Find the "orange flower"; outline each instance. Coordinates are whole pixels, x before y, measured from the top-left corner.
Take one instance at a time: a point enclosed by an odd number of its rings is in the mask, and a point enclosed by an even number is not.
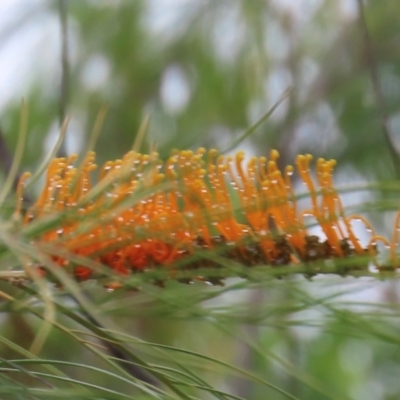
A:
[[[246,164],[244,152],[238,152],[235,157],[221,156],[217,151],[200,148],[196,151],[175,151],[164,163],[156,153],[146,155],[131,151],[120,160],[106,162],[100,170],[97,184],[92,187],[90,173],[96,169],[94,152],[89,153],[79,168],[73,166],[77,156],[54,159],[48,167],[45,187],[35,204],[25,213],[24,220],[26,224],[41,217],[62,212],[64,216],[61,225],[44,233],[35,239],[38,243],[49,242],[73,254],[94,259],[122,274],[154,267],[171,265],[177,260],[194,253],[200,248],[213,248],[224,245],[229,249],[227,255],[249,265],[260,263],[276,265],[361,254],[372,252],[378,239],[390,244],[386,239],[375,235],[368,221],[358,215],[345,216],[341,200],[333,185],[332,176],[335,161],[319,159],[316,164],[316,184],[310,176],[310,155],[298,156],[296,161],[297,171],[310,195],[310,209],[299,211],[291,180],[294,169],[289,165],[283,173],[277,166],[278,152],[273,150],[268,161],[265,157],[252,157]],[[372,233],[370,243],[363,249],[352,229],[351,221],[360,218]],[[304,221],[306,216],[312,216],[321,227],[326,237],[325,242],[310,234]],[[82,280],[88,278],[94,271],[82,266],[75,266],[75,275]],[[72,264],[68,259],[54,255],[54,260],[63,268]],[[26,174],[20,181],[20,192],[26,178]],[[395,245],[391,244],[392,254],[395,259]],[[397,246],[397,228],[393,240]]]

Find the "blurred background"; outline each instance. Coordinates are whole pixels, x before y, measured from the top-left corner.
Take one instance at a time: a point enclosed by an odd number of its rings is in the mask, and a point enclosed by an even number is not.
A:
[[[150,125],[141,149],[144,153],[154,146],[165,157],[172,148],[214,147],[223,152],[282,99],[276,111],[233,150],[245,149],[248,155],[268,155],[271,149],[279,149],[282,165],[291,164],[299,153],[338,160],[335,181],[339,187],[359,186],[364,189],[344,195],[346,208],[365,212],[380,234],[391,235],[394,211],[398,204],[398,194],[366,189],[366,183],[393,182],[397,177],[393,154],[400,149],[400,1],[312,0],[1,0],[0,5],[0,126],[11,155],[17,144],[22,96],[26,99],[29,110],[29,138],[21,169],[34,170],[56,141],[61,121],[69,114],[71,119],[62,153],[83,153],[101,106],[107,105],[108,110],[96,147],[99,165],[107,159],[120,158],[132,145],[141,123],[149,116]],[[223,290],[209,303],[190,303],[191,294],[211,290],[201,286],[177,289],[194,308],[166,310],[162,307],[166,294],[130,296],[128,310],[123,295],[113,294],[112,302],[100,293],[99,299],[115,306],[104,307],[132,334],[147,340],[187,348],[251,372],[272,383],[270,388],[226,370],[220,371],[198,364],[199,374],[217,388],[246,399],[290,398],[272,389],[278,387],[299,399],[398,399],[400,395],[400,336],[398,287],[394,281],[380,283],[372,279],[317,277],[313,283],[300,276],[292,280],[273,282],[261,289],[244,285],[235,291]],[[34,322],[8,313],[1,333],[19,342],[20,324],[34,326]],[[53,355],[58,343],[56,335],[43,351]],[[78,348],[71,345],[71,358],[80,356]],[[148,301],[147,308],[139,310],[135,305]],[[382,128],[383,118],[387,123],[387,137]],[[213,398],[211,394],[201,395],[197,398]],[[303,185],[295,183],[300,193]],[[363,19],[359,13],[363,3]]]

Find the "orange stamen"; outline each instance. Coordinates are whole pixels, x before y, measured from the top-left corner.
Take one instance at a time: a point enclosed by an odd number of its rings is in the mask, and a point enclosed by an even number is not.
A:
[[[201,247],[210,248],[222,241],[237,247],[233,253],[246,263],[255,255],[246,250],[245,239],[257,244],[258,257],[272,264],[309,260],[313,253],[311,246],[325,246],[321,257],[343,257],[346,239],[356,254],[365,253],[352,228],[352,221],[360,219],[371,233],[370,250],[378,239],[388,245],[384,238],[377,236],[366,219],[357,215],[346,217],[341,200],[334,187],[332,178],[335,161],[318,159],[316,165],[316,186],[311,176],[310,165],[311,155],[299,155],[296,160],[297,171],[310,195],[310,209],[299,212],[291,178],[295,170],[289,165],[282,173],[277,164],[279,152],[272,150],[269,158],[252,156],[246,164],[244,152],[238,152],[235,157],[220,156],[215,149],[200,148],[196,151],[174,151],[164,163],[156,152],[146,155],[131,151],[120,160],[106,162],[100,170],[98,183],[93,188],[90,178],[91,172],[96,168],[94,152],[89,152],[79,168],[73,166],[77,156],[54,159],[49,166],[44,189],[36,202],[25,214],[25,224],[45,213],[75,211],[76,215],[56,229],[44,233],[37,241],[51,241],[75,254],[93,258],[122,274],[155,266],[166,266]],[[327,244],[316,242],[309,236],[303,220],[308,215],[313,216],[326,235]],[[397,216],[391,245],[391,257],[395,261],[399,239],[400,211]],[[28,175],[24,174],[18,185],[16,215],[21,214],[22,190]],[[85,279],[93,273],[90,269],[78,266],[74,272],[78,278]],[[233,193],[237,193],[241,214],[247,221],[242,222],[237,212]],[[59,266],[67,266],[69,261],[56,257]]]

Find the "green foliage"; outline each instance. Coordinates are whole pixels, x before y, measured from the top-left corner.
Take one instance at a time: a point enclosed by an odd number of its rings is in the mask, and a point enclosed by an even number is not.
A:
[[[287,272],[260,266],[252,271],[224,260],[218,273],[227,275],[224,288],[197,281],[191,286],[169,279],[163,289],[151,283],[161,277],[151,272],[128,277],[120,290],[108,291],[97,281],[77,283],[30,242],[42,232],[59,223],[63,216],[24,229],[10,218],[15,198],[11,194],[2,206],[0,229],[0,272],[13,273],[27,265],[26,258],[46,266],[60,286],[38,277],[29,282],[2,282],[0,288],[0,399],[237,399],[398,399],[400,392],[398,380],[400,352],[398,283],[396,273],[383,274],[383,283],[374,274],[364,270],[361,277],[321,274],[309,281],[307,271],[291,267]],[[141,148],[143,152],[155,148],[164,156],[173,148],[218,147],[222,152],[265,115],[289,87],[293,90],[272,115],[240,143],[248,150],[265,156],[272,147],[280,150],[282,163],[291,163],[298,151],[338,160],[338,173],[354,209],[371,214],[382,232],[392,231],[390,212],[398,208],[398,189],[391,155],[382,133],[381,116],[374,91],[357,10],[343,11],[345,3],[334,0],[302,1],[303,8],[284,6],[280,1],[243,0],[186,2],[125,0],[121,1],[68,1],[70,72],[68,111],[72,118],[66,141],[75,145],[83,138],[82,155],[87,145],[96,117],[104,103],[109,108],[95,147],[100,162],[120,157],[131,148],[141,123],[150,115],[150,125]],[[398,145],[400,99],[399,80],[400,68],[398,19],[400,4],[399,0],[365,1],[364,10],[393,141]],[[38,74],[24,93],[29,112],[27,147],[19,169],[35,170],[47,154],[44,144],[58,122],[60,69],[49,77]],[[2,109],[0,124],[12,153],[16,152],[21,113],[20,100],[12,98]],[[41,1],[34,14],[23,14],[15,27],[0,35],[2,45],[45,14],[58,23],[59,1]],[[351,177],[370,181],[371,185],[356,186]],[[152,386],[135,377],[138,370],[145,374]],[[181,84],[186,97],[175,105]],[[32,62],[32,70],[41,63],[40,57]],[[245,278],[228,278],[240,272]],[[28,191],[33,197],[39,186]]]

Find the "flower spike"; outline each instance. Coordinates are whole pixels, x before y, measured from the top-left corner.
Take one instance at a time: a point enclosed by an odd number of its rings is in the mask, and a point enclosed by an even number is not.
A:
[[[176,261],[196,255],[199,250],[220,249],[228,257],[247,265],[264,264],[275,266],[291,263],[295,264],[323,259],[347,257],[356,254],[374,254],[375,242],[380,241],[389,244],[386,239],[376,235],[368,221],[357,215],[345,216],[343,206],[332,179],[335,160],[318,159],[316,163],[316,180],[312,179],[310,167],[312,155],[299,155],[296,160],[297,172],[309,192],[310,205],[308,209],[299,211],[291,180],[295,170],[291,165],[280,171],[277,162],[279,154],[276,150],[271,151],[269,159],[262,157],[252,157],[246,162],[244,152],[239,152],[233,157],[220,155],[216,150],[200,148],[196,151],[175,150],[164,163],[156,152],[147,155],[130,151],[120,160],[106,162],[100,169],[98,183],[93,187],[90,174],[96,168],[94,152],[89,152],[79,168],[74,167],[77,156],[54,159],[48,167],[45,186],[37,201],[25,214],[25,225],[43,216],[66,212],[69,217],[62,219],[61,226],[53,227],[34,239],[36,243],[51,242],[53,246],[74,255],[88,257],[123,275],[157,267],[173,269]],[[73,268],[77,279],[87,279],[96,272],[57,254],[52,257],[62,268]],[[372,236],[366,249],[361,246],[351,226],[354,220],[361,220]],[[312,215],[325,233],[326,239],[323,243],[318,237],[309,234],[303,218]],[[181,268],[196,269],[200,266],[214,267],[213,261],[194,261],[183,263]],[[395,262],[400,212],[397,217],[391,246],[392,258]],[[22,189],[29,175],[24,174],[19,184],[16,214],[21,214]]]

